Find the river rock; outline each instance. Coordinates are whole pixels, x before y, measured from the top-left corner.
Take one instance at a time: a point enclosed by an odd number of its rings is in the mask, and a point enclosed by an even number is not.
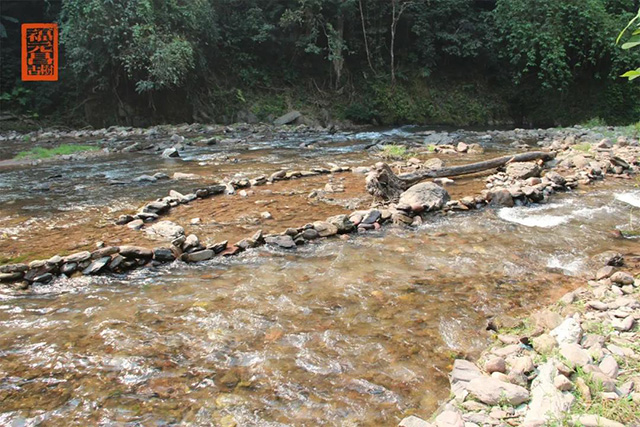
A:
[[[27,266],[29,265],[21,263],[18,263],[14,264],[9,264],[0,266],[0,273],[12,273],[19,272],[23,273],[27,271],[29,267]]]
[[[452,371],[449,375],[449,379],[451,386],[451,390],[458,399],[463,399],[467,393],[467,387],[470,381],[476,378],[482,378],[483,375],[479,368],[473,363],[463,359],[456,359],[454,362]]]
[[[487,193],[487,199],[490,203],[491,206],[514,207],[514,201],[512,196],[509,190],[505,189],[499,189],[497,190],[492,190]]]
[[[533,338],[532,343],[533,348],[540,354],[546,354],[551,352],[558,344],[555,338],[547,334],[541,334],[540,336]]]
[[[146,229],[146,233],[172,240],[184,235],[185,231],[183,227],[175,223],[170,221],[164,220],[165,221],[160,221],[154,224],[150,227]]]
[[[48,272],[33,278],[32,281],[36,283],[48,283],[53,280],[54,277],[52,273]]]
[[[163,247],[153,248],[153,256],[155,260],[162,262],[169,262],[173,261],[176,257],[173,252],[170,248]]]
[[[149,259],[153,257],[153,253],[150,249],[142,247],[125,245],[126,246],[120,246],[119,254],[125,258],[142,259]]]
[[[530,356],[526,355],[527,356],[515,357],[511,363],[511,372],[519,374],[525,374],[530,372],[534,370],[535,368],[534,362]]]
[[[523,180],[532,177],[539,177],[541,169],[536,163],[528,162],[515,162],[507,165],[506,172],[508,176],[514,179]]]
[[[182,245],[182,250],[186,252],[199,246],[200,242],[198,237],[194,234],[189,234],[186,238],[183,244]]]
[[[579,323],[575,319],[571,318],[567,318],[556,328],[551,331],[550,335],[556,338],[557,342],[560,344],[572,344],[580,342],[582,335],[582,329]]]
[[[228,241],[229,240],[224,240],[226,241],[218,242],[216,243],[207,247],[209,249],[213,250],[215,254],[218,254],[222,252],[227,249]],[[254,239],[254,241],[256,241],[257,242],[258,241]]]
[[[134,220],[134,217],[131,215],[126,214],[124,215],[120,215],[116,221],[116,225],[124,225]]]
[[[61,266],[60,271],[60,273],[66,275],[66,276],[70,276],[77,270],[78,266],[78,264],[74,262],[69,262],[71,263],[65,263]]]
[[[134,230],[140,230],[144,225],[144,221],[141,219],[136,219],[127,223],[127,227]]]
[[[85,275],[91,275],[96,274],[103,270],[111,260],[111,256],[106,256],[95,260],[87,267],[81,272]]]
[[[554,171],[550,171],[546,173],[544,177],[546,178],[553,183],[559,186],[563,186],[565,185],[567,181],[566,180],[563,176],[558,173]]]
[[[168,148],[163,151],[162,156],[164,158],[179,158],[180,156],[178,150],[174,147],[170,147],[172,148]]]
[[[630,274],[626,272],[618,271],[610,276],[610,279],[613,283],[621,285],[632,285],[634,282],[634,277]]]
[[[504,382],[488,376],[483,376],[471,380],[467,386],[467,391],[475,398],[483,403],[491,405],[497,405],[505,402],[511,405],[516,406],[529,400],[529,391],[525,388],[517,385]]]
[[[317,221],[313,223],[313,227],[318,233],[320,237],[326,237],[334,235],[338,233],[338,228],[334,225],[328,222],[324,221]]]
[[[307,229],[302,232],[302,237],[306,240],[312,240],[316,239],[320,237],[319,232],[315,229],[311,228],[313,229]]]
[[[448,409],[443,411],[436,417],[435,422],[436,427],[465,427],[464,421],[459,411],[457,410]]]
[[[326,221],[327,222],[335,226],[340,234],[352,232],[355,227],[355,225],[349,220],[349,216],[344,214],[328,217]]]
[[[568,361],[569,365],[574,366],[578,366],[583,367],[591,363],[592,361],[590,354],[579,345],[575,343],[568,343],[560,345],[560,354]]]
[[[433,427],[433,424],[430,423],[422,419],[412,415],[410,416],[405,418],[401,420],[401,421],[398,425],[398,427]]]
[[[624,262],[623,255],[618,252],[612,251],[606,251],[595,256],[594,255],[594,260],[604,265],[614,266],[622,266]]]
[[[574,401],[574,397],[569,393],[564,393],[554,386],[554,378],[558,375],[553,360],[549,360],[538,367],[538,374],[532,383],[531,388],[531,401],[523,423],[524,426],[544,426],[551,421],[560,419],[569,409]]]
[[[8,273],[0,273],[0,282],[6,282],[15,281],[21,279],[24,275],[24,273],[20,272],[10,272]]]
[[[197,179],[201,177],[197,174],[189,173],[175,172],[172,177],[174,179]]]
[[[91,257],[91,253],[87,251],[81,251],[83,252],[78,252],[65,257],[64,256],[63,262],[66,263],[79,263],[90,259]]]
[[[108,247],[103,247],[96,250],[91,253],[91,259],[95,260],[101,258],[113,255],[119,252],[119,247],[115,246],[106,246]]]
[[[203,250],[194,252],[182,255],[182,260],[188,262],[198,262],[208,260],[214,257],[214,251],[209,249],[205,249]]]
[[[625,427],[624,425],[615,421],[602,417],[598,415],[586,414],[581,415],[573,415],[571,419],[571,425],[577,426],[588,427]]]
[[[612,266],[608,265],[607,266],[600,268],[596,273],[596,280],[600,280],[605,279],[610,277],[614,274],[615,270],[616,269]]]
[[[155,201],[149,203],[142,208],[141,212],[148,213],[161,214],[169,210],[170,206],[167,202],[163,201]]]
[[[485,371],[490,374],[495,372],[506,373],[506,363],[504,358],[500,357],[494,357],[486,361],[484,367]]]
[[[400,195],[399,203],[410,205],[414,211],[416,207],[420,207],[425,210],[428,211],[436,210],[442,208],[450,199],[448,192],[443,188],[436,184],[431,182],[422,182],[411,187]]]
[[[158,179],[153,176],[144,174],[133,179],[134,182],[156,182],[157,180]]]
[[[296,247],[296,245],[292,237],[288,235],[275,235],[271,236],[265,236],[265,242],[270,245],[279,247],[285,249],[292,249]]]
[[[296,111],[291,111],[287,113],[274,120],[274,125],[279,126],[291,123],[300,118],[302,114],[300,112]]]
[[[632,329],[634,324],[634,320],[633,316],[628,316],[622,319],[614,318],[611,323],[611,326],[615,329],[619,331],[624,332],[628,331]]]
[[[556,388],[557,389],[561,391],[569,391],[573,388],[573,384],[566,376],[562,375],[558,375],[554,378],[553,383]]]
[[[610,355],[606,355],[602,360],[599,365],[600,370],[609,377],[613,379],[617,378],[618,374],[619,368],[618,364],[614,357]]]

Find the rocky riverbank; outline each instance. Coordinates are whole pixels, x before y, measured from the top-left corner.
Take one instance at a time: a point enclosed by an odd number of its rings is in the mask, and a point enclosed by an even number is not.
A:
[[[451,398],[427,421],[416,416],[408,416],[398,425],[406,427],[547,426],[623,427],[640,425],[640,300],[640,280],[636,279],[638,258],[609,252],[597,258],[602,267],[581,287],[563,296],[558,303],[522,319],[516,319],[506,316],[497,319],[489,326],[495,330],[495,343],[477,361],[455,360],[450,374]]]

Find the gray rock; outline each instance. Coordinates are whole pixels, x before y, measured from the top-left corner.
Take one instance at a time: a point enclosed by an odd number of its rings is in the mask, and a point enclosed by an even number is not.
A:
[[[442,208],[450,199],[448,192],[444,189],[436,184],[431,182],[422,182],[411,187],[400,195],[399,204],[406,204],[412,207],[415,211],[417,206],[427,211],[430,211]]]
[[[301,233],[303,238],[307,240],[312,240],[316,239],[320,236],[318,231],[314,229],[306,229]]]
[[[144,225],[144,221],[141,219],[136,219],[132,221],[131,220],[128,224],[127,222],[127,227],[134,230],[140,230]]]
[[[163,151],[162,156],[164,158],[178,158],[180,157],[179,153],[177,149],[173,147],[169,148],[168,148]]]
[[[144,259],[150,259],[154,256],[152,250],[142,247],[125,245],[127,246],[120,246],[119,254],[125,258]]]
[[[513,198],[509,190],[505,189],[495,190],[490,191],[487,195],[487,199],[490,203],[490,205],[494,206],[513,207],[514,203]]]
[[[540,336],[533,338],[532,343],[533,348],[540,354],[546,354],[551,352],[558,344],[555,338],[547,334],[541,334]]]
[[[285,249],[292,249],[296,247],[296,245],[292,237],[287,235],[277,235],[273,236],[265,236],[265,242],[270,245],[279,247]]]
[[[226,249],[227,249],[228,244],[228,240],[224,240],[226,241],[219,242],[209,246],[207,248],[213,250],[215,254],[221,253],[222,252]],[[257,240],[253,239],[254,242],[257,242]]]
[[[349,216],[342,214],[327,218],[327,222],[337,227],[338,233],[348,233],[352,231],[356,226],[349,220]]]
[[[84,269],[82,273],[85,275],[91,275],[96,274],[103,270],[111,260],[111,256],[106,256],[101,258],[94,260],[88,267]]]
[[[119,247],[115,246],[109,246],[107,247],[103,247],[92,252],[91,255],[91,259],[94,259],[93,260],[116,254],[119,250]]]
[[[562,375],[558,375],[554,378],[553,383],[556,388],[557,389],[561,391],[569,391],[573,388],[573,384],[566,376]]]
[[[483,377],[483,374],[477,366],[471,362],[461,359],[456,359],[454,362],[452,371],[449,375],[449,379],[451,386],[451,390],[455,395],[457,399],[463,399],[467,393],[467,387],[470,381],[474,379]]]
[[[210,249],[206,249],[204,250],[198,251],[182,255],[182,260],[188,262],[198,262],[208,260],[214,257],[214,251]]]
[[[614,318],[611,323],[612,327],[617,330],[623,332],[624,332],[628,331],[632,329],[634,324],[634,320],[633,316],[628,316],[622,319]]]
[[[566,180],[563,176],[558,173],[553,171],[550,171],[545,174],[546,178],[553,183],[560,186],[564,186],[566,184]]]
[[[154,259],[161,262],[170,262],[174,260],[176,258],[173,252],[170,248],[162,247],[157,247],[159,248],[154,248],[153,252],[154,254]]]
[[[161,214],[169,210],[170,209],[170,205],[166,202],[162,201],[155,201],[149,203],[142,208],[141,212],[146,213]]]
[[[488,376],[472,379],[467,386],[467,391],[475,398],[483,403],[491,405],[497,405],[504,402],[514,406],[525,402],[529,400],[529,391],[525,388],[517,385],[504,382]]]
[[[118,219],[115,221],[116,225],[124,225],[134,220],[134,217],[131,215],[126,214],[128,215],[120,215]]]
[[[90,259],[91,257],[91,253],[87,251],[81,251],[83,252],[78,252],[70,255],[63,258],[63,262],[66,263],[79,263]]]
[[[435,421],[436,427],[465,427],[465,424],[459,410],[448,409],[443,411],[436,417]]]
[[[376,222],[381,217],[381,213],[379,210],[375,209],[370,209],[364,216],[361,222],[363,224],[372,224]]]
[[[515,162],[507,165],[506,172],[509,177],[516,179],[523,180],[532,177],[536,177],[540,175],[541,168],[535,163],[529,162]]]
[[[78,264],[74,262],[69,262],[71,263],[64,263],[61,268],[60,270],[61,274],[68,276],[72,275],[77,269],[78,265]]]
[[[634,277],[630,274],[626,272],[618,271],[610,276],[611,281],[616,284],[623,285],[632,285],[634,282]]]
[[[24,275],[24,273],[16,271],[17,272],[1,273],[0,274],[0,282],[6,282],[15,281],[21,279]]]
[[[0,272],[3,273],[8,273],[21,272],[23,273],[27,271],[29,267],[25,264],[20,263],[18,264],[9,264],[1,266],[0,267]]]
[[[182,250],[186,252],[187,251],[194,248],[198,247],[200,243],[198,238],[195,234],[191,234],[186,237],[186,239],[182,245]]]
[[[612,266],[608,265],[607,266],[600,268],[596,273],[596,280],[600,280],[605,279],[610,277],[614,274],[615,270],[616,269]]]
[[[156,182],[157,180],[158,179],[153,176],[149,175],[142,175],[133,179],[134,182]]]
[[[313,227],[318,233],[320,237],[326,237],[334,235],[338,233],[338,228],[334,225],[328,222],[324,221],[317,221],[313,223]]]
[[[173,240],[183,235],[185,231],[183,227],[170,221],[160,221],[154,224],[150,227],[145,230],[149,234],[164,238]]]
[[[38,283],[48,283],[53,280],[54,277],[52,273],[46,272],[48,273],[45,273],[36,277],[34,277],[32,281]]]
[[[291,111],[278,118],[274,121],[274,125],[279,126],[283,125],[288,124],[296,120],[300,117],[301,117],[301,113],[297,111]]]

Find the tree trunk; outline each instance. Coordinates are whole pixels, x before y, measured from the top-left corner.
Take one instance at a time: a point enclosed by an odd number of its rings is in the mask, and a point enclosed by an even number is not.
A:
[[[428,178],[449,177],[457,176],[475,173],[497,168],[513,162],[526,162],[540,159],[546,161],[555,157],[555,152],[539,152],[537,151],[501,157],[471,164],[448,167],[437,169],[432,169],[396,175],[386,163],[378,162],[366,177],[366,188],[368,192],[374,196],[389,201],[397,201],[401,193],[413,185]]]

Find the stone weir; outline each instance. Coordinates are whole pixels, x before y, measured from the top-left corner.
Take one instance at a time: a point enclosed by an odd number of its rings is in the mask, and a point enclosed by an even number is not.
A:
[[[167,229],[173,240],[165,246],[151,248],[127,245],[102,247],[92,252],[84,251],[65,256],[57,255],[45,260],[38,260],[25,264],[12,264],[0,266],[0,280],[24,290],[33,284],[49,282],[59,275],[70,276],[76,274],[90,275],[125,272],[143,266],[155,266],[177,260],[189,263],[203,262],[218,257],[234,256],[248,249],[266,245],[282,250],[293,251],[298,246],[319,239],[352,233],[364,233],[377,230],[387,224],[414,226],[422,224],[427,214],[434,214],[477,209],[487,206],[511,206],[542,202],[556,192],[565,191],[611,176],[630,179],[638,170],[640,151],[637,141],[630,145],[621,140],[615,145],[602,141],[589,147],[589,153],[585,152],[584,144],[577,144],[573,136],[561,141],[555,141],[546,149],[554,154],[554,160],[508,164],[504,171],[486,177],[486,188],[481,194],[452,201],[445,188],[433,182],[420,182],[403,191],[397,202],[380,202],[373,208],[334,216],[318,221],[287,229],[283,233],[265,235],[260,231],[233,244],[226,240],[205,246],[195,234],[184,235],[184,230],[176,224],[160,222],[156,225]],[[348,167],[337,166],[332,169],[319,169],[306,172],[279,171],[268,177],[264,176],[202,188],[186,195],[173,191],[166,197],[147,204],[136,215],[123,215],[115,222],[120,225],[141,226],[145,222],[153,222],[172,207],[200,198],[207,198],[240,188],[259,185],[280,180],[293,179],[325,173],[336,173],[350,171]],[[413,162],[409,163],[411,168],[421,168]],[[375,173],[376,165],[369,174]]]

